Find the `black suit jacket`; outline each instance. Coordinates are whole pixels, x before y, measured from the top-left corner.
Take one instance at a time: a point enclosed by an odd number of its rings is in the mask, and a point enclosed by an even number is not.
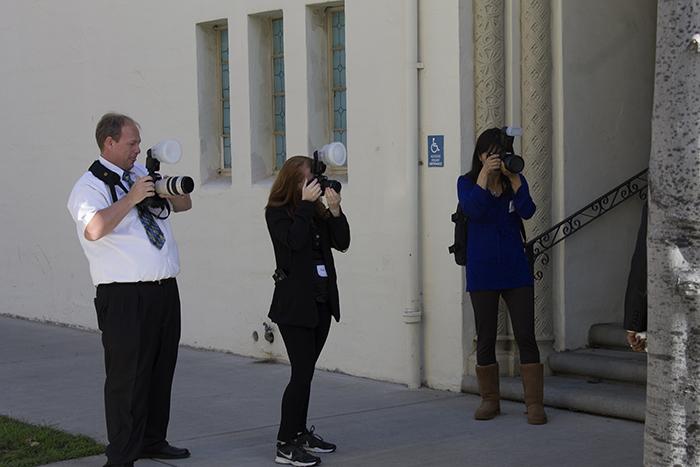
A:
[[[350,234],[348,222],[342,211],[340,216],[323,219],[318,216],[314,217],[315,209],[314,203],[302,200],[291,217],[285,206],[267,208],[265,215],[274,250],[277,269],[284,271],[286,278],[276,282],[272,301],[268,317],[277,324],[307,327],[316,327],[318,323],[318,315],[315,300],[314,280],[317,273],[312,251],[311,222],[315,222],[320,238],[321,249],[328,276],[328,305],[333,316],[338,321],[340,317],[340,311],[336,273],[331,248],[341,251],[346,251],[350,243]]]

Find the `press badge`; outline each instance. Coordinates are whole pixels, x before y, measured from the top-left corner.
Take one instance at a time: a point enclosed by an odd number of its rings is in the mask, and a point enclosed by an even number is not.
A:
[[[317,272],[319,277],[328,277],[325,265],[317,265]]]
[[[514,202],[512,199],[509,203],[509,205],[508,212],[511,213],[515,211]]]

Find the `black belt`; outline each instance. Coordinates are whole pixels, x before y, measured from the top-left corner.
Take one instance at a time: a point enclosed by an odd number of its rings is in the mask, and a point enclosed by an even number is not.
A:
[[[97,284],[99,285],[96,287],[113,287],[122,286],[145,285],[154,285],[158,286],[167,284],[175,281],[174,276],[169,278],[161,279],[154,281],[125,282],[117,282]]]

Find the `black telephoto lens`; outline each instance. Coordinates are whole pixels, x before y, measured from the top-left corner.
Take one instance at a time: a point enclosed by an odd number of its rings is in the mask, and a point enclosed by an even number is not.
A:
[[[512,173],[520,173],[524,168],[524,159],[517,155],[511,154],[513,155],[507,155],[503,158],[503,162],[507,170]]]

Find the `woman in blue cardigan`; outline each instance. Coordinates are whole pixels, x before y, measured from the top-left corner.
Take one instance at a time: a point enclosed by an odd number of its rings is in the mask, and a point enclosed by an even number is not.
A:
[[[528,423],[543,424],[547,421],[543,406],[543,371],[534,331],[534,302],[533,279],[521,234],[522,219],[530,219],[536,211],[525,177],[508,171],[501,160],[501,129],[493,128],[484,131],[478,138],[474,152],[471,172],[458,178],[458,195],[460,207],[468,218],[468,231],[466,281],[475,316],[477,335],[477,361],[476,372],[482,401],[474,416],[477,420],[490,420],[500,413],[499,371],[495,353],[499,298],[503,297],[508,307],[520,357],[520,370],[523,383]]]

